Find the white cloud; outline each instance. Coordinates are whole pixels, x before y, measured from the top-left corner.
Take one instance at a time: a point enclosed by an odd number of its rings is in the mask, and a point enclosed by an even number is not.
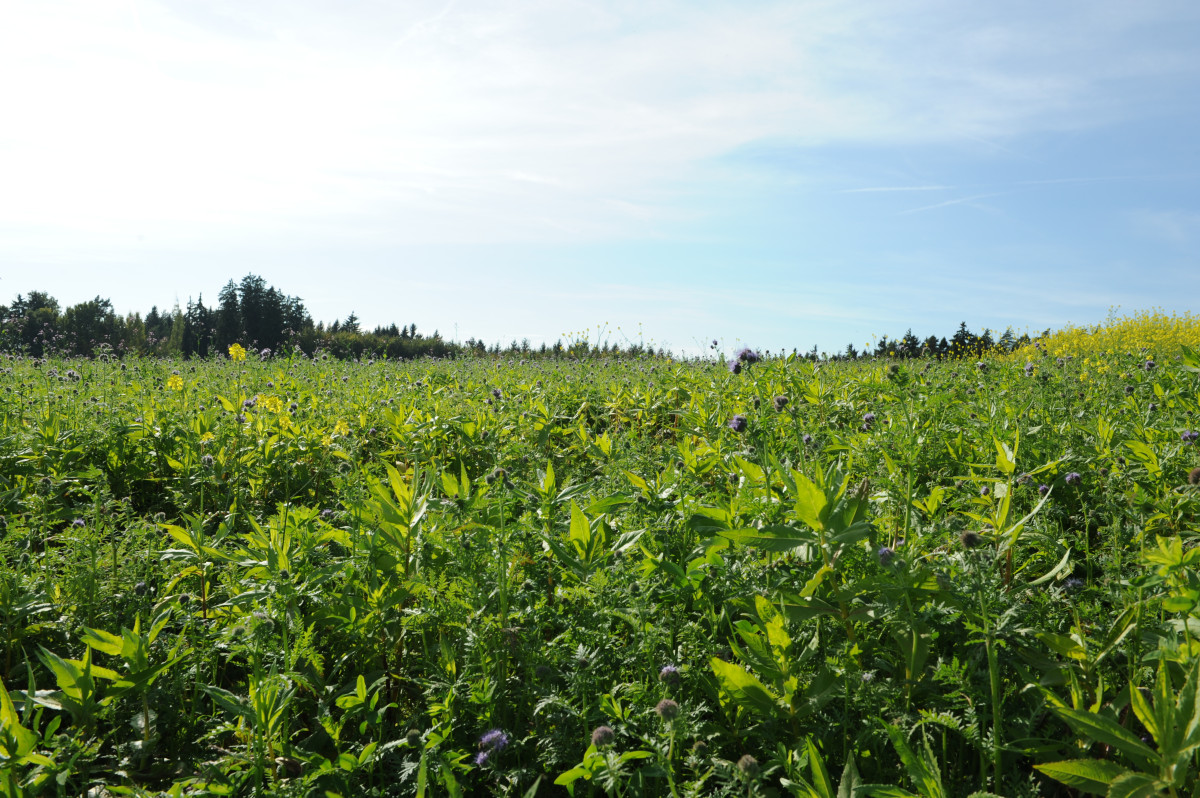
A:
[[[962,136],[1001,140],[1026,131],[1097,124],[1124,113],[1113,82],[1133,77],[1152,81],[1197,70],[1195,48],[1163,46],[1147,34],[1191,13],[1187,4],[1075,3],[993,10],[942,0],[854,5],[837,2],[706,4],[516,0],[502,4],[465,0],[371,5],[298,3],[87,2],[10,4],[0,42],[0,96],[8,118],[0,130],[0,213],[12,223],[69,230],[88,242],[148,229],[179,243],[281,234],[374,236],[387,241],[589,240],[651,233],[665,220],[687,217],[680,186],[716,189],[732,176],[706,173],[705,162],[748,142],[770,139],[802,143],[935,141]]]

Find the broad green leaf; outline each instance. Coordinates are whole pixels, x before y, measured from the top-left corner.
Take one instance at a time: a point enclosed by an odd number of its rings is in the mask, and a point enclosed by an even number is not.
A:
[[[1170,786],[1159,781],[1150,775],[1141,773],[1128,773],[1119,777],[1112,782],[1106,794],[1107,798],[1155,798],[1161,795],[1163,790]]]
[[[589,522],[585,515],[573,499],[570,504],[571,512],[570,530],[569,535],[571,540],[580,542],[585,546],[591,541],[592,535]]]
[[[727,662],[717,657],[713,657],[710,663],[713,671],[723,689],[737,705],[772,716],[777,710],[777,698],[753,675],[744,670],[741,666]]]
[[[816,542],[811,532],[794,527],[781,525],[773,525],[757,529],[753,528],[726,530],[713,530],[720,536],[745,546],[772,552],[787,552],[801,546]]]
[[[121,656],[124,649],[125,639],[103,630],[91,629],[85,627],[81,636],[82,642],[96,650],[112,656]]]
[[[37,743],[37,734],[21,725],[19,717],[9,695],[0,680],[0,743],[3,747],[3,754],[5,758],[19,759],[29,754]]]
[[[799,472],[793,472],[796,488],[795,512],[798,518],[813,529],[823,529],[825,520],[827,516],[827,499],[825,493],[805,475]]]
[[[858,791],[862,785],[853,753],[851,753],[844,767],[840,781],[836,798],[856,798]]]
[[[1053,711],[1065,720],[1077,734],[1092,741],[1101,742],[1114,747],[1133,760],[1141,767],[1149,768],[1158,761],[1156,754],[1136,736],[1115,721],[1105,716],[1089,712],[1065,708],[1052,707]]]
[[[1068,786],[1096,795],[1105,795],[1110,784],[1116,779],[1130,772],[1116,763],[1106,760],[1078,759],[1034,765],[1035,769]]]

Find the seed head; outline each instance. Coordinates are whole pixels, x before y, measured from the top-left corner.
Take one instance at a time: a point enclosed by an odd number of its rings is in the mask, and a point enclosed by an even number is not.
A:
[[[982,544],[984,539],[979,533],[972,531],[964,531],[959,538],[965,548],[972,549],[977,547]]]
[[[655,706],[655,711],[664,721],[671,721],[678,717],[680,709],[678,703],[670,699],[663,699]]]
[[[612,728],[606,725],[602,725],[595,728],[591,735],[591,743],[599,749],[612,744],[615,738],[615,734]]]
[[[741,756],[737,763],[738,770],[748,778],[756,778],[759,774],[761,769],[757,760],[749,754]]]
[[[1191,485],[1200,485],[1200,467],[1197,467],[1188,472],[1188,483]]]

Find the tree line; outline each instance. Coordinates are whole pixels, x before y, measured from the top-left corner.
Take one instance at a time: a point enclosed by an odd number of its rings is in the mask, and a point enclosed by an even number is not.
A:
[[[239,281],[230,280],[219,292],[216,303],[208,307],[202,297],[165,311],[155,306],[146,313],[117,314],[110,300],[99,297],[64,308],[48,293],[37,291],[17,296],[10,305],[0,304],[0,351],[38,356],[56,355],[90,357],[140,355],[206,358],[226,351],[235,342],[261,353],[301,353],[310,357],[322,352],[339,359],[385,358],[391,360],[431,357],[608,358],[670,357],[672,352],[635,342],[620,343],[579,340],[534,346],[527,339],[504,346],[471,338],[462,343],[445,341],[436,330],[428,335],[418,331],[416,324],[379,326],[371,330],[362,329],[356,313],[328,324],[314,321],[300,298],[287,295],[257,275],[249,274]],[[1028,334],[1017,335],[1009,328],[997,338],[988,329],[976,335],[963,322],[950,338],[934,336],[919,338],[910,330],[895,340],[884,335],[872,348],[858,349],[851,343],[838,355],[819,354],[815,348],[803,356],[813,360],[842,360],[872,357],[905,359],[926,357],[940,359],[977,358],[994,351],[1010,351],[1032,342]]]
[[[300,298],[288,295],[251,273],[239,281],[229,280],[211,307],[205,304],[203,296],[163,312],[156,305],[146,313],[118,314],[109,299],[98,297],[66,308],[47,292],[35,291],[17,297],[10,305],[0,305],[0,350],[39,356],[55,355],[83,357],[145,355],[207,358],[237,342],[261,354],[301,352],[310,357],[322,351],[339,358],[376,357],[407,359],[424,356],[444,357],[456,354],[458,347],[441,339],[436,331],[431,335],[418,334],[415,323],[398,329],[394,324],[371,331],[361,330],[355,313],[330,325],[315,323]]]

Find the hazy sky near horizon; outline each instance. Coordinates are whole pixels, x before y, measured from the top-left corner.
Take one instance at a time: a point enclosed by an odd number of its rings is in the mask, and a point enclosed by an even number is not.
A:
[[[460,339],[553,341],[566,332],[607,329],[610,340],[638,340],[698,352],[712,339],[764,349],[839,350],[881,334],[950,335],[957,326],[1037,329],[1103,320],[1110,308],[1196,310],[1200,275],[1200,4],[1187,0],[964,3],[960,0],[732,2],[709,0],[316,2],[312,0],[0,0],[0,303],[32,290],[48,291],[65,306],[100,295],[124,313],[215,299],[223,283],[253,272],[304,303],[318,321],[357,315],[367,327],[394,322]]]

